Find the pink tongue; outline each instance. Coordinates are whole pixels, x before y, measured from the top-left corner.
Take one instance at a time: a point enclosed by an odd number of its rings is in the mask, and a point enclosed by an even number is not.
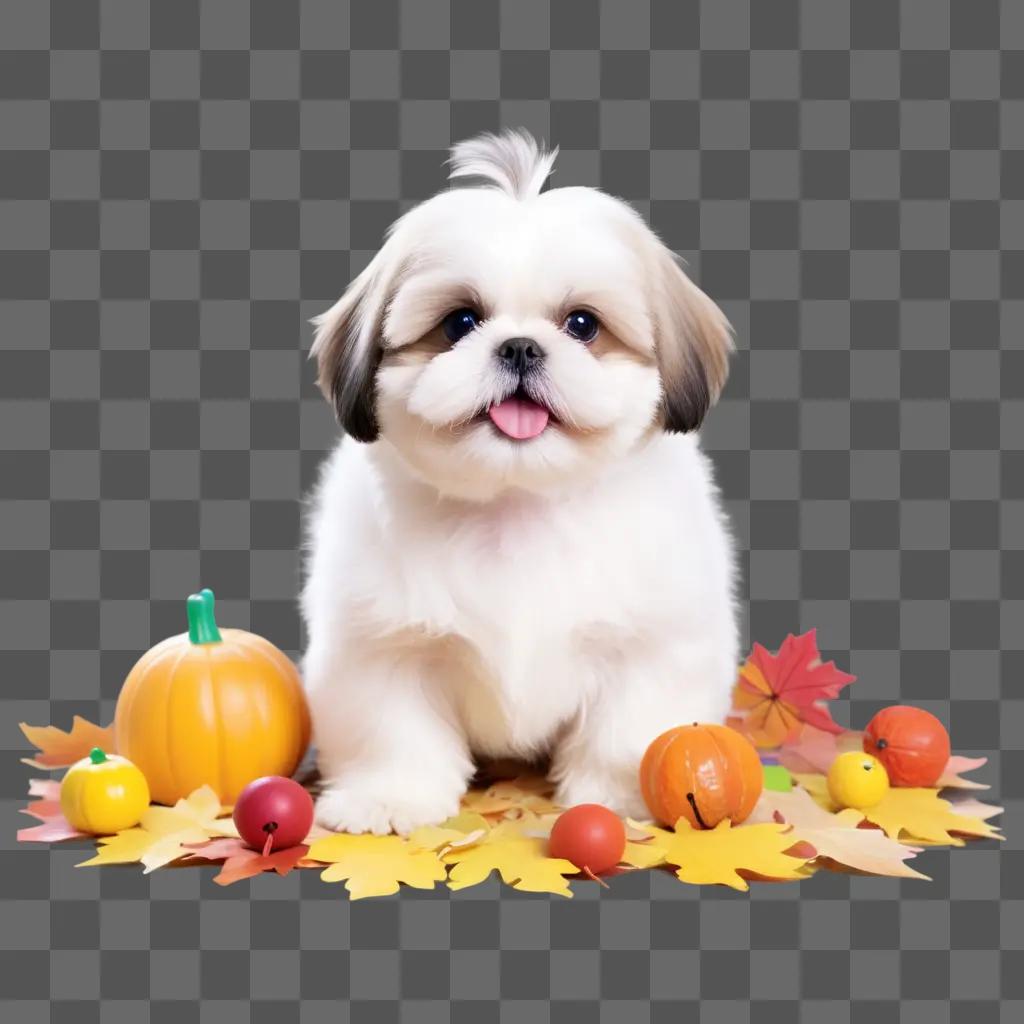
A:
[[[498,429],[511,438],[521,440],[533,438],[542,433],[548,424],[549,416],[548,410],[528,399],[512,397],[490,407],[489,414],[492,421]]]

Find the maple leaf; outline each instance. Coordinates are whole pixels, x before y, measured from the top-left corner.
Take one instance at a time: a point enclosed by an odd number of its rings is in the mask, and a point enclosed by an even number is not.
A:
[[[98,838],[100,846],[95,856],[77,866],[98,866],[106,864],[142,862],[146,874],[187,855],[186,844],[201,844],[213,837],[237,837],[237,830],[230,817],[219,817],[223,810],[217,796],[209,786],[203,786],[171,807],[151,805],[144,814],[138,827],[122,831],[114,836]]]
[[[472,789],[463,796],[461,806],[463,811],[491,817],[508,817],[526,814],[542,815],[562,810],[551,799],[553,788],[550,782],[541,776],[523,775],[511,780],[500,781],[482,789]]]
[[[939,789],[950,788],[968,790],[981,790],[991,788],[988,784],[982,783],[961,777],[963,773],[976,770],[984,766],[987,762],[987,757],[971,758],[953,754],[935,785]]]
[[[308,850],[307,859],[329,865],[320,876],[326,882],[345,881],[351,899],[388,895],[398,892],[401,883],[420,889],[430,889],[446,878],[446,870],[436,853],[416,846],[400,836],[353,835],[338,833],[314,841]]]
[[[188,851],[186,860],[200,859],[212,861],[224,861],[220,871],[212,880],[218,884],[227,885],[269,871],[285,876],[306,857],[309,847],[303,844],[275,851],[265,855],[246,846],[242,840],[230,837],[222,837],[200,844],[185,844]]]
[[[892,838],[898,838],[904,832],[916,841],[942,845],[963,846],[962,836],[981,838],[1002,838],[997,831],[980,818],[963,815],[955,812],[951,803],[941,798],[936,789],[898,788],[893,787],[879,804],[864,811],[866,820],[882,829]]]
[[[74,829],[61,815],[44,821],[37,825],[19,829],[16,835],[17,841],[24,842],[58,843],[73,839],[85,838],[86,834]]]
[[[795,736],[778,750],[778,761],[791,772],[810,774],[826,774],[837,756],[847,751],[863,749],[863,733],[859,731],[845,730],[839,733],[827,732],[806,724],[800,728]]]
[[[620,863],[635,868],[646,869],[661,865],[665,862],[665,853],[664,846],[655,841],[653,836],[648,831],[644,831],[643,838],[628,838],[622,858]],[[629,821],[630,827],[646,829],[655,826],[637,826],[635,822]]]
[[[98,847],[93,857],[81,862],[76,866],[98,866],[112,864],[138,863],[154,845],[160,838],[138,827],[128,829],[114,835],[98,837]]]
[[[948,795],[948,799],[954,812],[961,816],[977,818],[986,821],[1003,813],[1004,807],[984,803],[969,795],[957,793]]]
[[[892,787],[879,803],[862,811],[865,821],[883,830],[890,838],[898,840],[903,833],[916,845],[963,846],[963,836],[978,838],[1002,838],[998,832],[986,823],[983,817],[957,813],[955,805],[941,797],[936,789]],[[825,777],[818,775],[798,775],[798,781],[821,807],[829,811],[837,810],[829,794]],[[987,807],[991,817],[997,810]]]
[[[59,780],[47,778],[45,779],[30,779],[28,794],[43,799],[59,801],[61,784]]]
[[[759,747],[777,747],[794,736],[801,724],[806,723],[824,731],[838,733],[842,731],[822,702],[836,697],[842,688],[854,681],[855,677],[837,669],[834,662],[822,663],[816,641],[816,631],[812,629],[799,637],[789,634],[775,656],[755,642],[751,654],[742,667],[734,692],[734,707],[742,714],[745,734]]]
[[[677,867],[676,876],[682,881],[692,884],[719,884],[743,891],[749,888],[747,879],[751,877],[778,880],[801,880],[811,873],[808,863],[815,855],[813,849],[808,849],[794,836],[790,824],[763,823],[733,827],[730,819],[724,819],[712,830],[693,829],[685,819],[679,819],[673,832],[652,826],[645,829],[652,837],[652,846],[660,852],[664,861]],[[652,851],[646,850],[645,856],[650,857]]]
[[[22,813],[32,816],[41,821],[51,820],[62,812],[60,801],[60,782],[56,780],[42,779],[32,779],[29,784],[29,796],[38,797],[25,807],[20,809]]]
[[[38,749],[39,753],[36,757],[22,759],[25,764],[46,770],[66,767],[87,756],[92,748],[98,747],[108,753],[114,751],[114,739],[113,724],[102,728],[77,715],[73,718],[72,729],[66,732],[52,725],[40,727],[20,723],[19,727],[30,743]]]
[[[481,841],[470,847],[452,849],[442,858],[445,864],[453,865],[448,880],[450,889],[457,890],[481,883],[495,870],[505,883],[521,891],[546,892],[571,897],[572,893],[565,876],[578,874],[578,869],[569,860],[547,857],[547,839],[525,833],[521,821],[503,821],[490,830]]]
[[[442,855],[451,849],[473,845],[483,839],[491,827],[489,823],[482,815],[468,812],[463,812],[448,819],[439,826],[427,826],[416,829],[407,837],[410,843],[419,848],[438,852]]]
[[[59,798],[60,783],[55,780],[34,779],[29,782],[29,795],[38,797],[19,811],[36,819],[40,824],[18,830],[16,838],[20,842],[38,842],[53,843],[78,838],[84,838],[86,834],[74,828],[64,817]]]
[[[205,785],[192,792],[188,797],[179,799],[173,807],[151,805],[143,815],[140,826],[148,831],[160,835],[167,835],[178,831],[200,829],[213,835],[238,837],[238,832],[231,817],[223,816],[225,811],[212,787]]]
[[[54,813],[48,815],[41,813],[38,809],[22,808],[23,813],[28,813],[39,820],[40,824],[19,829],[16,836],[18,842],[35,842],[56,843],[72,839],[85,838],[86,834],[76,829],[68,823],[63,814],[58,807]]]
[[[95,855],[76,866],[98,866],[110,864],[141,863],[146,874],[177,860],[187,853],[185,844],[202,842],[209,836],[201,829],[188,829],[163,835],[156,834],[141,828],[132,828],[113,835],[98,838],[99,847]]]
[[[793,834],[811,845],[818,855],[850,868],[875,875],[927,879],[924,875],[904,863],[915,856],[917,851],[890,838],[877,829],[866,829],[858,827],[865,819],[863,812],[849,808],[832,814],[817,804],[806,790],[796,788],[786,792],[764,791],[749,820],[753,822],[776,821],[793,826]]]

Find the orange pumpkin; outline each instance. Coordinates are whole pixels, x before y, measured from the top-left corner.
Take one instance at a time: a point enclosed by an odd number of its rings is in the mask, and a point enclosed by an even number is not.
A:
[[[863,739],[863,750],[882,762],[893,785],[899,787],[932,787],[937,783],[951,757],[951,746],[949,734],[939,719],[923,709],[911,706],[895,705],[880,710],[867,725]]]
[[[655,739],[648,748],[641,763],[640,780],[643,797],[653,816],[670,827],[683,817],[695,828],[710,829],[726,818],[737,824],[745,820],[753,810],[763,788],[763,770],[757,751],[748,740],[733,729],[720,725],[695,723],[669,730]]]
[[[224,804],[232,804],[247,783],[266,775],[290,776],[301,760],[309,741],[309,716],[299,675],[291,660],[267,639],[239,629],[218,629],[214,616],[214,596],[208,589],[187,598],[188,633],[168,638],[148,651],[130,671],[118,699],[114,720],[117,751],[144,772],[154,802],[172,804],[204,784],[212,786]]]

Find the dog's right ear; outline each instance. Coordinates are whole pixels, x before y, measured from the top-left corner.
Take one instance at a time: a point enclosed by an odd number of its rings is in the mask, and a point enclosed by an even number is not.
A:
[[[359,441],[372,442],[380,435],[376,409],[376,376],[382,355],[382,330],[388,290],[383,249],[366,268],[355,278],[335,305],[312,321],[316,329],[310,355],[318,362],[318,386],[335,408],[338,421],[347,434]]]

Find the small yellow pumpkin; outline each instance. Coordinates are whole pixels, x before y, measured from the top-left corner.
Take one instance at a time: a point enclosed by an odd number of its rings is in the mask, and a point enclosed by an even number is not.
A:
[[[214,594],[206,589],[187,600],[188,633],[169,638],[149,650],[131,670],[120,693],[115,712],[115,734],[118,751],[138,765],[146,777],[154,801],[170,805],[205,784],[214,789],[223,803],[231,805],[249,782],[266,775],[291,776],[301,759],[309,742],[309,716],[299,675],[292,661],[267,639],[240,629],[218,629],[214,614]]]
[[[80,831],[96,834],[112,834],[138,824],[149,805],[150,795],[145,776],[137,767],[124,757],[107,753],[97,747],[69,768],[61,784],[60,797],[61,809],[68,823]]]
[[[827,775],[828,791],[833,801],[842,808],[866,809],[875,806],[886,796],[890,788],[890,782],[885,767],[878,759],[869,754],[854,750],[839,755],[831,766]]]

